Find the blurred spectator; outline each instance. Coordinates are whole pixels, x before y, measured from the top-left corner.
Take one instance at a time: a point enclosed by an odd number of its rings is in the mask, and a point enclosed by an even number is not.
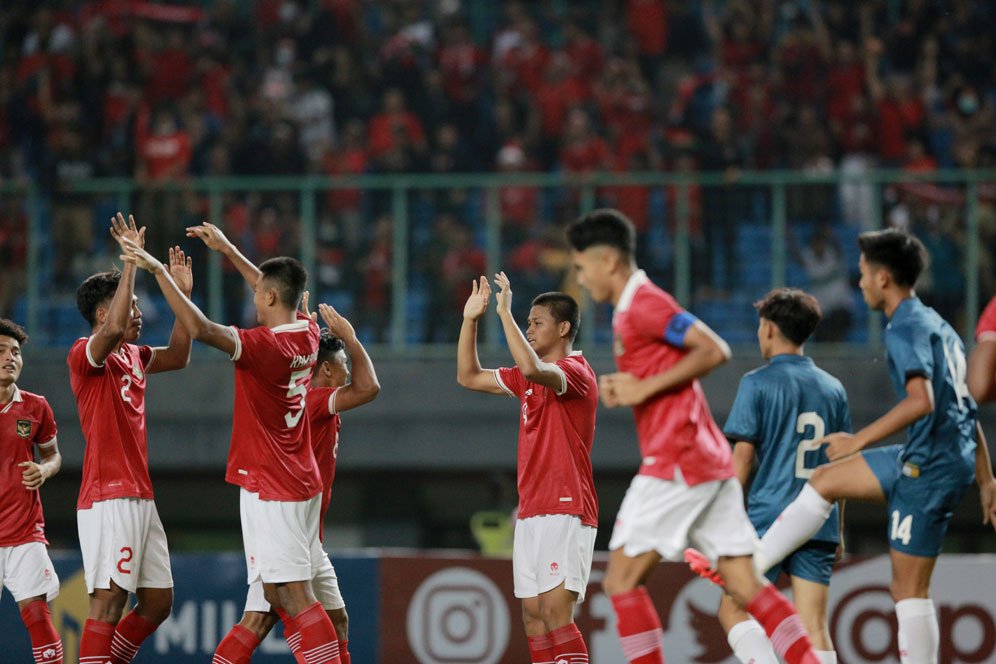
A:
[[[177,191],[162,188],[167,184],[175,182],[187,174],[192,154],[191,140],[187,132],[178,127],[173,112],[161,109],[154,112],[146,125],[141,116],[137,121],[137,162],[135,178],[141,189],[139,206],[141,223],[147,226],[146,249],[154,255],[163,256],[167,247],[179,237],[179,200]]]
[[[628,0],[626,4],[626,28],[635,41],[642,75],[647,81],[656,81],[659,67],[667,47],[668,33],[668,16],[666,4],[663,0]]]
[[[307,157],[309,163],[318,164],[329,147],[334,144],[336,137],[335,127],[333,121],[333,99],[330,93],[319,85],[311,74],[306,74],[299,77],[297,90],[293,105],[293,117],[298,126],[298,136],[301,150]]]
[[[850,283],[848,268],[842,249],[831,227],[821,223],[810,236],[806,246],[800,249],[795,245],[795,235],[790,232],[791,250],[805,271],[808,282],[806,288],[819,302],[823,316],[814,336],[815,341],[839,342],[846,341],[850,329],[854,306],[854,296]]]
[[[93,203],[89,195],[71,192],[75,180],[92,178],[96,173],[91,151],[80,132],[68,128],[59,135],[59,141],[55,148],[46,184],[53,201],[52,214],[52,232],[54,277],[56,284],[65,287],[77,285],[84,276],[76,258],[83,257],[91,248],[91,240],[96,229],[93,220]]]
[[[325,172],[329,175],[361,175],[368,169],[368,156],[366,148],[363,123],[359,120],[353,119],[348,122],[344,130],[342,144],[339,148],[329,151],[325,157]],[[342,231],[346,248],[350,251],[358,249],[362,239],[362,214],[363,192],[357,187],[347,189],[331,189],[326,196],[326,209],[337,218]]]
[[[357,265],[359,277],[353,284],[356,293],[357,311],[357,327],[359,331],[376,343],[383,343],[386,339],[386,334],[392,306],[392,253],[393,219],[387,215],[381,215],[375,221],[371,240],[362,252]]]
[[[529,235],[532,229],[538,222],[538,205],[539,193],[538,188],[518,185],[507,185],[499,188],[498,193],[501,222],[501,234],[503,247],[508,248],[521,244]],[[514,173],[529,170],[529,164],[525,153],[517,142],[511,141],[498,152],[497,159],[498,169],[503,173]]]
[[[369,134],[369,148],[372,157],[378,158],[402,145],[406,145],[421,153],[426,151],[426,137],[421,123],[414,114],[406,110],[404,94],[397,88],[390,88],[384,93],[382,111],[370,119]]]

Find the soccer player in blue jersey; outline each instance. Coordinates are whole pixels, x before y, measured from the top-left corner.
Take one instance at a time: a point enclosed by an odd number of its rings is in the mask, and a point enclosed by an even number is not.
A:
[[[747,500],[749,518],[760,536],[764,534],[785,507],[795,499],[816,467],[829,462],[820,442],[827,432],[852,430],[845,390],[840,382],[804,355],[803,347],[821,320],[821,310],[815,297],[798,289],[776,288],[755,304],[760,320],[757,333],[761,354],[769,363],[743,376],[723,432],[734,445],[734,468],[740,482],[746,485],[756,458],[758,467]],[[821,663],[836,663],[827,623],[828,584],[841,539],[838,512],[834,505],[826,522],[809,540],[766,573],[773,584],[783,570],[790,576],[795,604]],[[745,664],[777,664],[778,660],[762,627],[725,594],[717,612],[735,656]]]
[[[817,468],[797,499],[787,507],[763,537],[754,561],[762,570],[768,570],[820,531],[838,499],[854,498],[888,503],[888,532],[892,568],[891,594],[896,604],[900,661],[904,664],[937,663],[939,639],[937,617],[929,593],[931,576],[951,514],[974,478],[977,434],[976,405],[966,386],[966,363],[963,342],[947,322],[918,299],[913,288],[928,259],[921,241],[906,233],[890,228],[860,235],[860,289],[870,309],[883,311],[889,320],[884,335],[889,371],[900,401],[882,416],[856,433],[836,432],[825,437],[827,457],[835,463]],[[906,428],[907,443],[868,450],[863,449]]]

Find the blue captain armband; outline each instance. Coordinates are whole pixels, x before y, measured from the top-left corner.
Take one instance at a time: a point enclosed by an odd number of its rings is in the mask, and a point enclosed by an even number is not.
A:
[[[684,342],[687,331],[698,319],[693,315],[686,311],[681,311],[671,317],[665,330],[664,335],[664,340],[669,344],[680,348],[684,348]]]

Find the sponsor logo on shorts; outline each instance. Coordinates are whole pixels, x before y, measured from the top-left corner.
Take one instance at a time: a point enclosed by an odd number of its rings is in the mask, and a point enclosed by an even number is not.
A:
[[[902,474],[907,477],[914,478],[914,479],[919,477],[921,472],[919,465],[908,462],[905,462],[902,467]]]
[[[32,429],[32,424],[30,420],[20,420],[20,419],[16,421],[16,432],[19,437],[26,438],[30,437]]]
[[[43,572],[43,575],[46,580],[51,580],[52,576],[52,570],[49,568],[45,568]]]
[[[559,564],[555,561],[550,564],[550,571],[551,575],[554,575],[558,573],[559,569]]]

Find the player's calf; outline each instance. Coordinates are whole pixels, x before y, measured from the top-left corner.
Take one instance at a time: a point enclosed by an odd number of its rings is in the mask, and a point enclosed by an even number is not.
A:
[[[30,637],[32,647],[33,661],[37,664],[63,664],[63,648],[61,640],[51,621],[50,611],[43,595],[19,603],[21,616]]]

